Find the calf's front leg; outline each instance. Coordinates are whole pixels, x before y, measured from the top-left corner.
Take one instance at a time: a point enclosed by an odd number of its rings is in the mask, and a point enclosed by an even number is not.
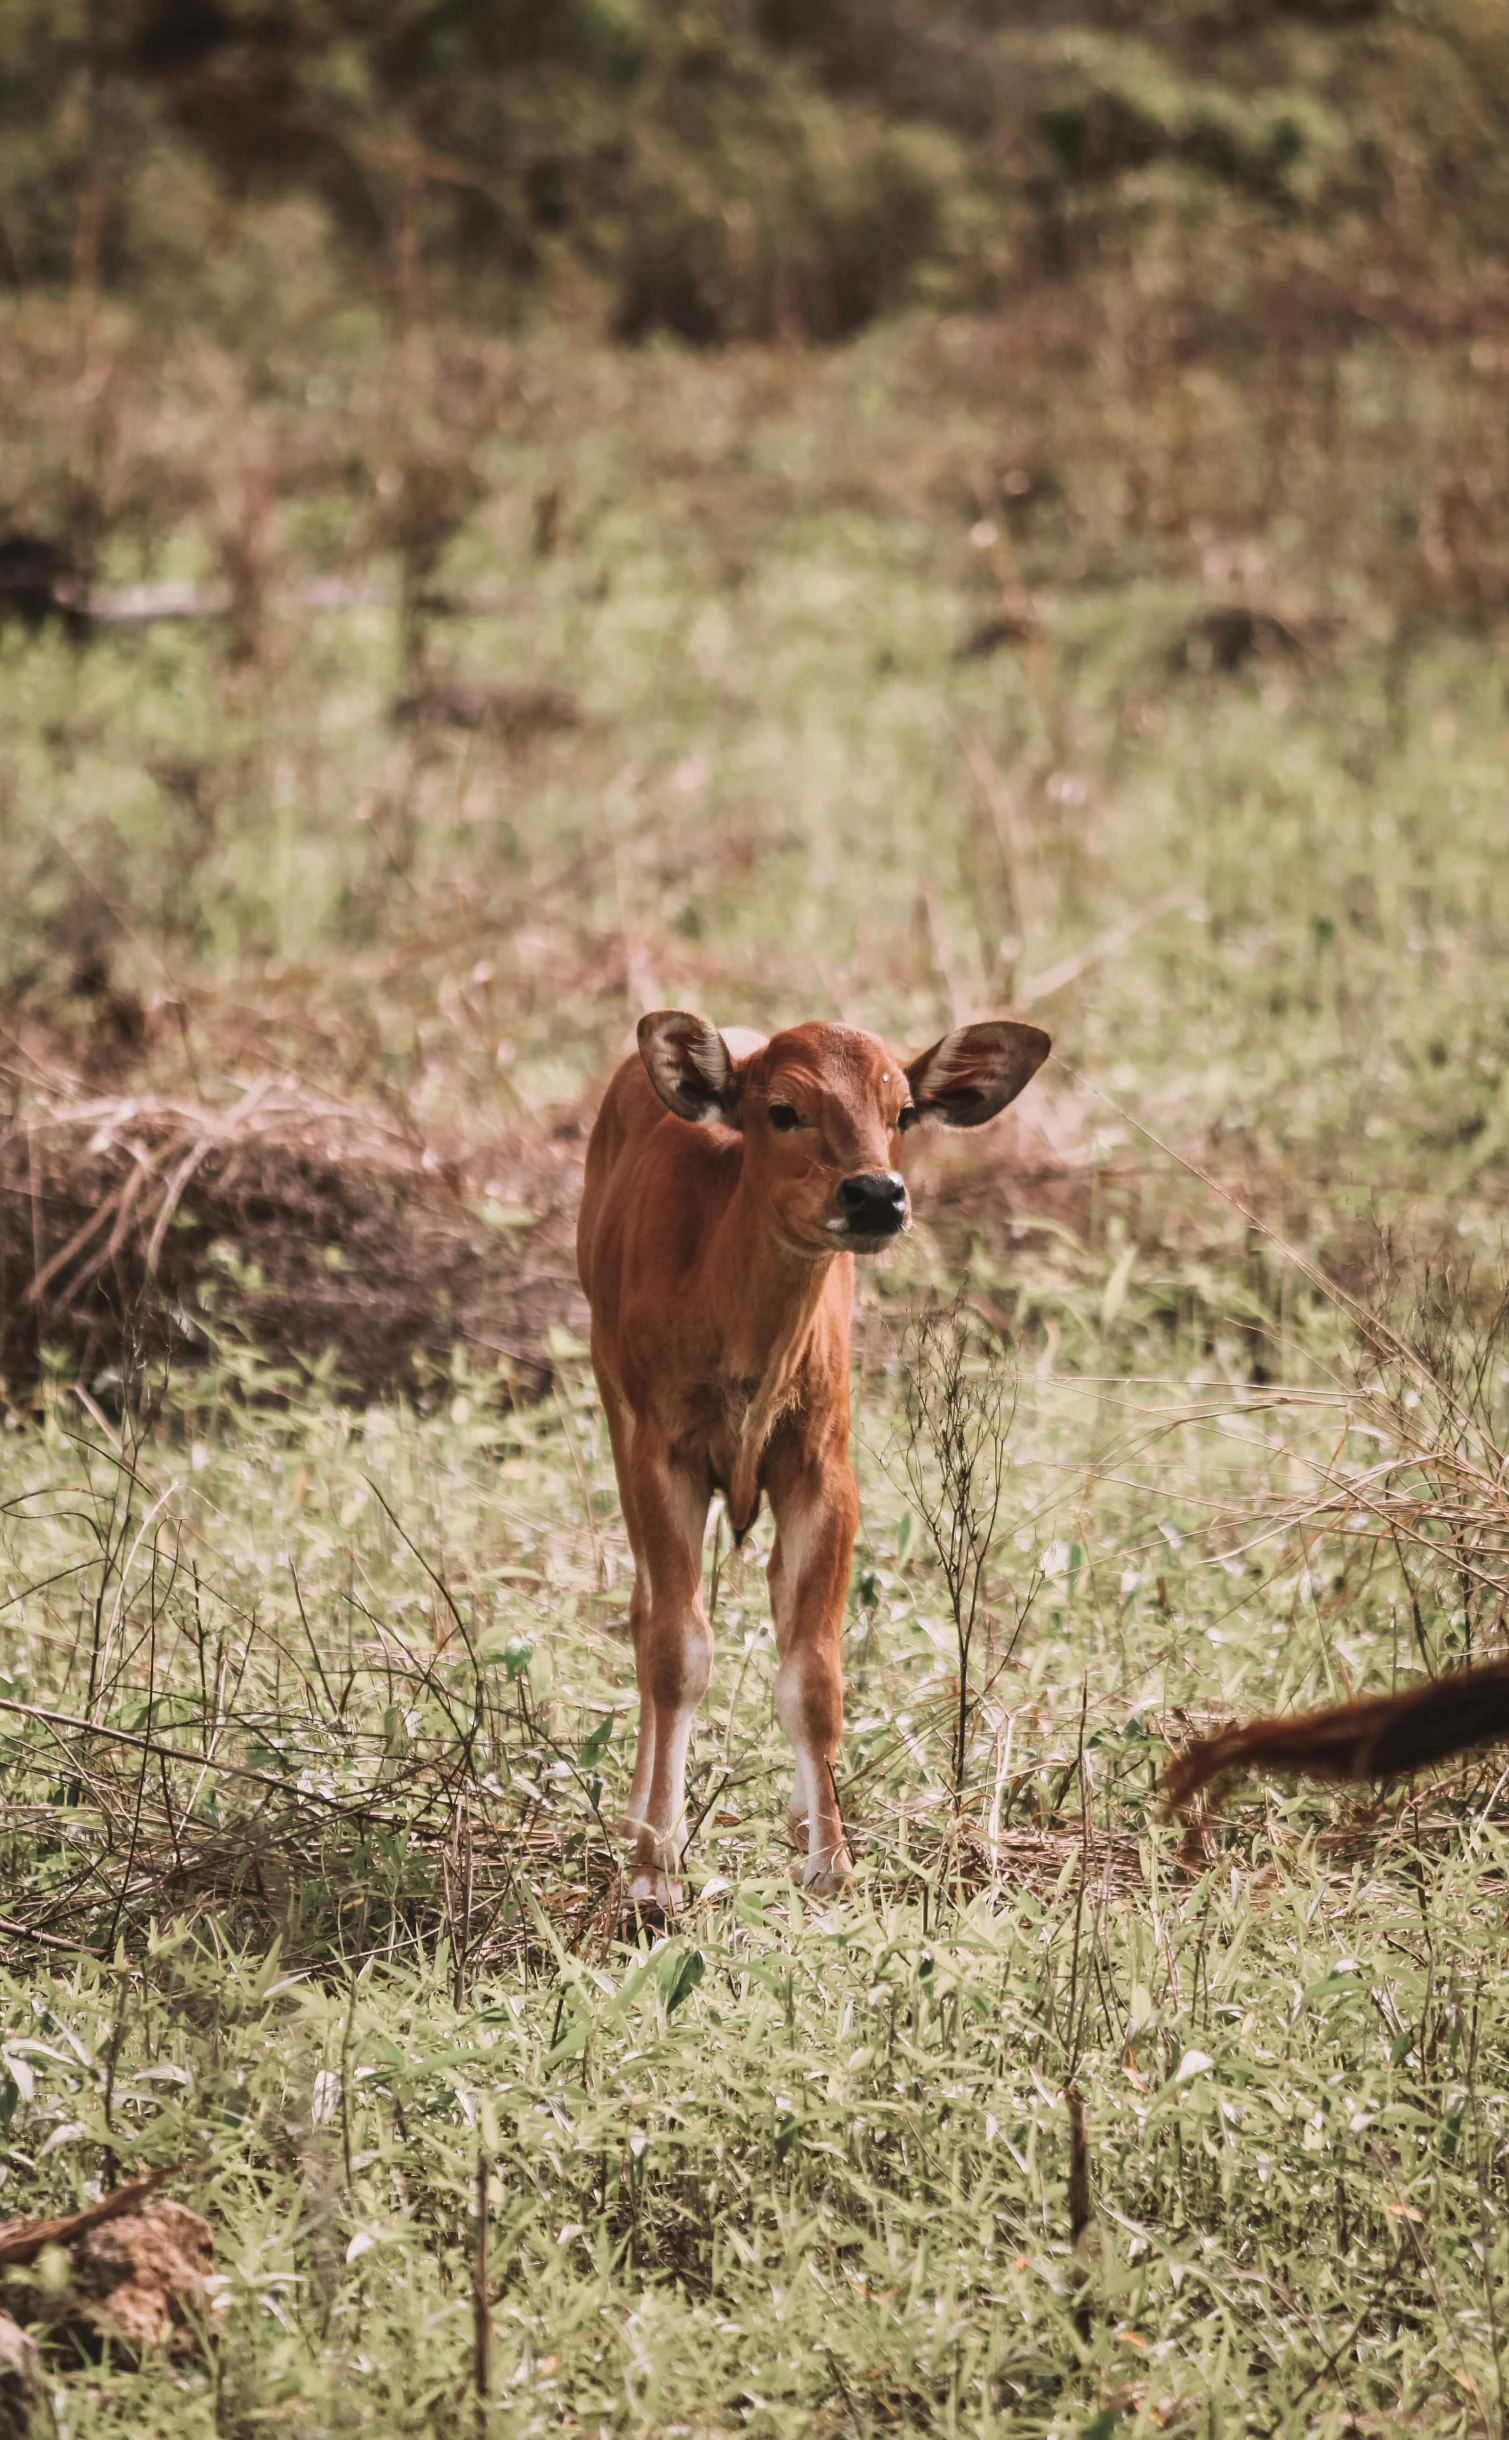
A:
[[[834,1895],[853,1874],[837,1802],[836,1765],[843,1720],[841,1633],[858,1508],[857,1489],[842,1443],[813,1454],[793,1434],[777,1441],[767,1462],[766,1483],[777,1531],[767,1574],[778,1655],[775,1689],[776,1712],[797,1759],[788,1819],[796,1840],[806,1839],[803,1885],[818,1895]]]

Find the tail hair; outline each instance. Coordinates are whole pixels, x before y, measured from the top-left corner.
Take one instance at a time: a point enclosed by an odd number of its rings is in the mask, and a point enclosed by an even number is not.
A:
[[[1321,1779],[1354,1783],[1386,1779],[1509,1736],[1509,1658],[1449,1673],[1405,1692],[1283,1717],[1270,1717],[1197,1739],[1175,1756],[1165,1775],[1164,1793],[1173,1812],[1186,1815],[1212,1782],[1259,1769],[1290,1770]]]

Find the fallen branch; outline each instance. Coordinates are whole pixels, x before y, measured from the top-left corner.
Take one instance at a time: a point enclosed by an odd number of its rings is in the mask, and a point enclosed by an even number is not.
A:
[[[44,2219],[21,2219],[0,2225],[0,2265],[28,2264],[48,2245],[66,2245],[104,2223],[127,2214],[170,2179],[204,2166],[200,2161],[169,2164],[146,2173],[75,2213]]]
[[[181,581],[143,582],[126,586],[82,587],[65,579],[54,582],[48,590],[57,609],[96,625],[126,625],[220,619],[231,615],[236,605],[233,587],[225,582],[198,583]],[[317,612],[396,607],[401,595],[396,584],[326,575],[289,588],[288,598],[300,608]],[[513,607],[516,597],[497,584],[482,584],[425,596],[423,606],[432,616],[491,616]]]
[[[1082,948],[1030,980],[1014,997],[1014,1006],[1022,1010],[1069,986],[1096,964],[1120,949],[1141,931],[1170,912],[1191,906],[1190,894],[1183,887],[1175,887],[1107,929]]]
[[[8,1916],[0,1916],[0,1933],[22,1938],[39,1945],[72,1955],[85,1955],[101,1959],[105,1953],[101,1950],[76,1940],[52,1934],[44,1930],[31,1927]]]

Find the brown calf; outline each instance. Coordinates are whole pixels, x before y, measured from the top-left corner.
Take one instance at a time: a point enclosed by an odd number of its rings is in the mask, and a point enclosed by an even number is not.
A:
[[[878,1250],[911,1224],[907,1188],[896,1167],[902,1132],[922,1118],[968,1128],[990,1119],[1022,1090],[1048,1053],[1049,1037],[1029,1024],[1001,1020],[962,1027],[907,1064],[874,1036],[840,1025],[810,1022],[765,1040],[680,1012],[656,1012],[639,1023],[639,1051],[613,1077],[589,1142],[577,1258],[592,1317],[592,1358],[607,1417],[636,1575],[630,1609],[641,1713],[627,1824],[636,1841],[630,1895],[636,1904],[671,1906],[686,1835],[683,1782],[693,1718],[710,1679],[713,1640],[701,1597],[703,1539],[712,1494],[722,1492],[735,1537],[743,1538],[765,1492],[776,1524],[768,1575],[777,1647],[776,1707],[797,1759],[788,1822],[806,1848],[805,1885],[829,1894],[850,1874],[833,1773],[843,1714],[839,1638],[858,1508],[847,1451],[849,1346],[854,1254]]]

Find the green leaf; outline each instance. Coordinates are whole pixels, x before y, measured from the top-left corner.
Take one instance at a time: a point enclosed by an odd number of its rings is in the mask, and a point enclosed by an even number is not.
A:
[[[584,1740],[579,1749],[579,1763],[589,1769],[600,1761],[607,1747],[616,1723],[616,1713],[610,1713]]]
[[[702,1982],[705,1972],[705,1961],[701,1951],[689,1947],[678,1960],[666,1994],[667,2016],[671,2015],[680,2004]]]

